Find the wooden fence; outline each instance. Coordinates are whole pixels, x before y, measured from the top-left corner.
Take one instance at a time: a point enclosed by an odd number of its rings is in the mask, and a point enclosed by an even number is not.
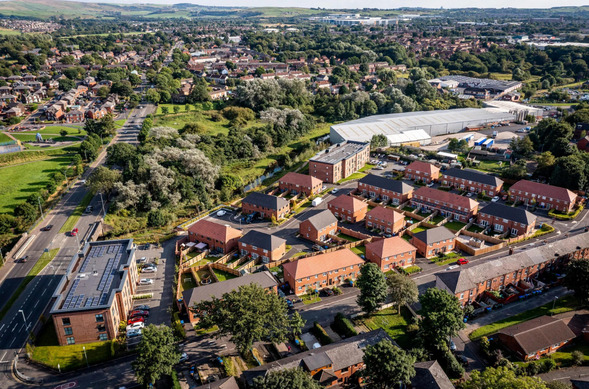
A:
[[[207,250],[206,250],[201,253],[190,259],[183,262],[181,258],[181,260],[180,262],[181,266],[186,267],[190,267],[196,263],[201,260],[208,255],[209,251]]]

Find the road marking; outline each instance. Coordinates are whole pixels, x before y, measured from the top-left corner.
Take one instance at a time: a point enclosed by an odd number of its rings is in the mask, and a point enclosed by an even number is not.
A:
[[[1,360],[0,361],[0,362],[4,362],[4,357],[6,356],[7,352],[7,350],[3,355]]]
[[[34,305],[33,308],[34,308],[38,305],[39,301],[38,299],[37,301]]]
[[[9,347],[12,347],[13,342],[14,344],[15,339],[14,337],[9,345]]]
[[[5,326],[5,324],[3,324],[0,328],[0,332]]]

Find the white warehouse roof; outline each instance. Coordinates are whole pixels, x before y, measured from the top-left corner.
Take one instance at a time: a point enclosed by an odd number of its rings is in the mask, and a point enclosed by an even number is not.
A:
[[[417,130],[404,131],[399,133],[387,135],[386,136],[391,146],[397,146],[408,143],[413,143],[418,142],[423,145],[430,144],[431,142],[431,138],[424,130],[421,129]]]
[[[376,115],[370,116],[356,120],[334,125],[330,128],[330,139],[332,143],[339,143],[346,140],[369,142],[373,135],[382,134],[386,136],[399,134],[414,130],[422,130],[431,137],[444,134],[460,132],[467,126],[478,126],[490,123],[515,120],[515,114],[499,109],[487,109],[465,108],[459,109],[428,111],[408,112],[392,114]]]

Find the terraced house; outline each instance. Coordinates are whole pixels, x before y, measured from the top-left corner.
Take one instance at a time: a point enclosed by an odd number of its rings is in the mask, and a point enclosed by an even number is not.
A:
[[[328,204],[328,209],[339,219],[354,223],[363,220],[365,217],[368,209],[368,205],[367,203],[349,195],[341,195],[332,200]]]
[[[299,232],[301,237],[314,242],[327,240],[330,235],[334,235],[337,233],[338,221],[332,212],[328,210],[323,210],[313,215],[299,224]]]
[[[284,198],[257,192],[253,192],[246,196],[242,201],[242,214],[251,214],[257,212],[261,217],[269,219],[273,217],[278,220],[286,216],[290,211],[290,202]]]
[[[427,210],[431,211],[438,210],[443,217],[451,216],[453,219],[466,223],[478,213],[478,202],[468,197],[427,187],[422,187],[415,191],[414,195],[411,200],[411,205],[422,210]]]
[[[402,230],[405,225],[404,215],[390,208],[378,206],[367,212],[365,219],[365,225],[367,229],[377,229],[386,234],[394,234]]]
[[[357,189],[362,195],[377,199],[381,199],[384,203],[390,201],[394,205],[398,205],[407,201],[411,198],[414,190],[413,186],[407,184],[400,180],[395,180],[386,178],[373,174],[369,174],[360,180],[359,179]]]
[[[509,190],[509,196],[512,201],[521,202],[531,205],[536,205],[542,208],[548,208],[567,213],[573,210],[577,199],[577,195],[569,190],[565,188],[524,180],[520,180],[513,185]]]
[[[464,169],[452,168],[442,173],[441,183],[445,186],[451,186],[474,193],[482,193],[492,197],[500,193],[503,185],[503,181],[494,176],[470,169]]]
[[[320,193],[323,185],[323,182],[318,178],[308,175],[293,172],[289,172],[279,180],[279,189],[282,191],[290,191],[290,193],[295,194],[302,193],[309,197]]]
[[[366,244],[366,259],[378,265],[381,271],[385,272],[393,269],[397,267],[407,267],[413,265],[415,261],[417,249],[412,245],[400,237],[394,237],[376,240]]]
[[[414,161],[406,167],[405,172],[405,178],[417,181],[421,181],[425,183],[429,183],[434,181],[438,181],[440,173],[440,168],[432,164],[426,162],[420,161]]]
[[[259,231],[251,230],[239,239],[239,250],[242,255],[251,255],[252,258],[261,258],[264,263],[277,260],[283,257],[286,251],[286,240],[276,236]]]
[[[517,207],[511,207],[496,203],[491,203],[479,211],[477,217],[479,225],[486,227],[490,226],[495,231],[501,233],[508,233],[513,236],[527,235],[533,232],[536,222],[536,216],[524,209]]]
[[[411,240],[411,244],[417,248],[417,252],[426,258],[430,258],[439,254],[443,254],[454,250],[456,239],[454,233],[444,227],[436,227],[415,233]]]

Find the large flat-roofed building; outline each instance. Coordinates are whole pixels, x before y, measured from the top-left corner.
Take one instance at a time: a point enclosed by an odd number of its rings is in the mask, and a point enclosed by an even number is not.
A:
[[[363,167],[368,162],[370,153],[370,144],[362,142],[355,142],[345,142],[331,147],[317,154],[309,160],[309,175],[318,178],[324,182],[334,183],[353,174]]]
[[[330,126],[330,140],[333,144],[347,141],[370,142],[373,135],[385,135],[389,141],[389,145],[426,145],[431,143],[431,137],[447,134],[460,132],[467,127],[480,127],[486,124],[514,120],[516,116],[507,109],[491,108],[465,108],[460,109],[408,112],[369,116],[359,119]]]
[[[135,251],[132,239],[95,242],[86,243],[81,253],[76,254],[72,260],[64,276],[58,285],[54,295],[55,300],[51,313],[57,336],[60,345],[84,343],[116,339],[120,322],[126,320],[127,316],[133,305],[133,298],[138,280],[138,275],[135,258]]]
[[[488,92],[491,96],[501,96],[507,93],[512,92],[522,87],[522,82],[518,81],[512,81],[476,78],[460,75],[448,75],[439,77],[436,79],[428,80],[428,82],[434,86],[442,86],[447,82],[453,82],[458,83],[456,87],[461,94],[474,95],[480,92],[484,91]]]

